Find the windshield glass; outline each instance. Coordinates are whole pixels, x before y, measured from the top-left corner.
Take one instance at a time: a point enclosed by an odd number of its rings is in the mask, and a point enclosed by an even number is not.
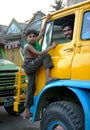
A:
[[[86,39],[90,39],[90,11],[88,11],[84,13],[83,17],[82,30],[81,35],[81,39],[86,40]]]

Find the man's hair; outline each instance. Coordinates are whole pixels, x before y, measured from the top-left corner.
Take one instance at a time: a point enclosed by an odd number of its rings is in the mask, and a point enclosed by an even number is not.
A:
[[[32,29],[28,29],[26,32],[26,37],[31,34],[33,34],[37,36],[38,34],[36,30]]]
[[[67,26],[71,27],[72,31],[73,29],[73,25],[68,22],[63,24],[62,25],[62,29],[63,29]]]

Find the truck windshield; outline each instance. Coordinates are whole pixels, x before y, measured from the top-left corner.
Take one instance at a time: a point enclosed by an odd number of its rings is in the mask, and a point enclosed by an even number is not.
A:
[[[82,40],[90,40],[90,11],[88,11],[84,13],[83,18],[82,28],[81,37]]]

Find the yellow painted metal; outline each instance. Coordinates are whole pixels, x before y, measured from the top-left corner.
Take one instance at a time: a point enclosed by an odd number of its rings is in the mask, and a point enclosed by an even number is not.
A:
[[[0,103],[3,103],[4,102],[4,98],[1,97],[0,99]]]
[[[14,111],[18,112],[19,106],[20,103],[25,101],[25,96],[26,98],[25,93],[21,93],[21,89],[23,88],[27,88],[27,83],[22,83],[22,76],[26,76],[24,72],[23,72],[21,68],[20,68],[16,76],[15,86],[16,86],[15,96],[14,99],[15,99],[14,106]]]
[[[53,13],[51,16],[50,22],[51,21],[53,21],[59,18],[73,14],[75,14],[74,28],[73,37],[72,41],[67,43],[61,44],[58,43],[57,47],[50,51],[49,53],[52,57],[53,62],[54,64],[54,68],[53,68],[50,73],[52,78],[53,77],[62,79],[66,79],[83,80],[90,80],[90,40],[81,40],[80,37],[82,23],[83,17],[84,12],[89,10],[90,12],[90,1],[86,1],[86,2],[75,5],[72,5],[72,6],[58,11]],[[44,87],[45,85],[45,71],[42,66],[42,68],[40,68],[37,74],[36,83],[36,93],[35,93],[37,96]],[[68,49],[68,48],[72,48],[71,49],[70,51],[64,51]]]

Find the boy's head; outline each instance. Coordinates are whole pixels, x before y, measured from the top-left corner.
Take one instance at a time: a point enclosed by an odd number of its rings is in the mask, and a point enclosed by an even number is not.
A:
[[[26,37],[31,34],[34,34],[36,37],[38,35],[37,31],[33,29],[28,29],[26,32]]]
[[[33,29],[30,29],[26,31],[26,38],[29,43],[34,44],[38,35],[37,31]]]

